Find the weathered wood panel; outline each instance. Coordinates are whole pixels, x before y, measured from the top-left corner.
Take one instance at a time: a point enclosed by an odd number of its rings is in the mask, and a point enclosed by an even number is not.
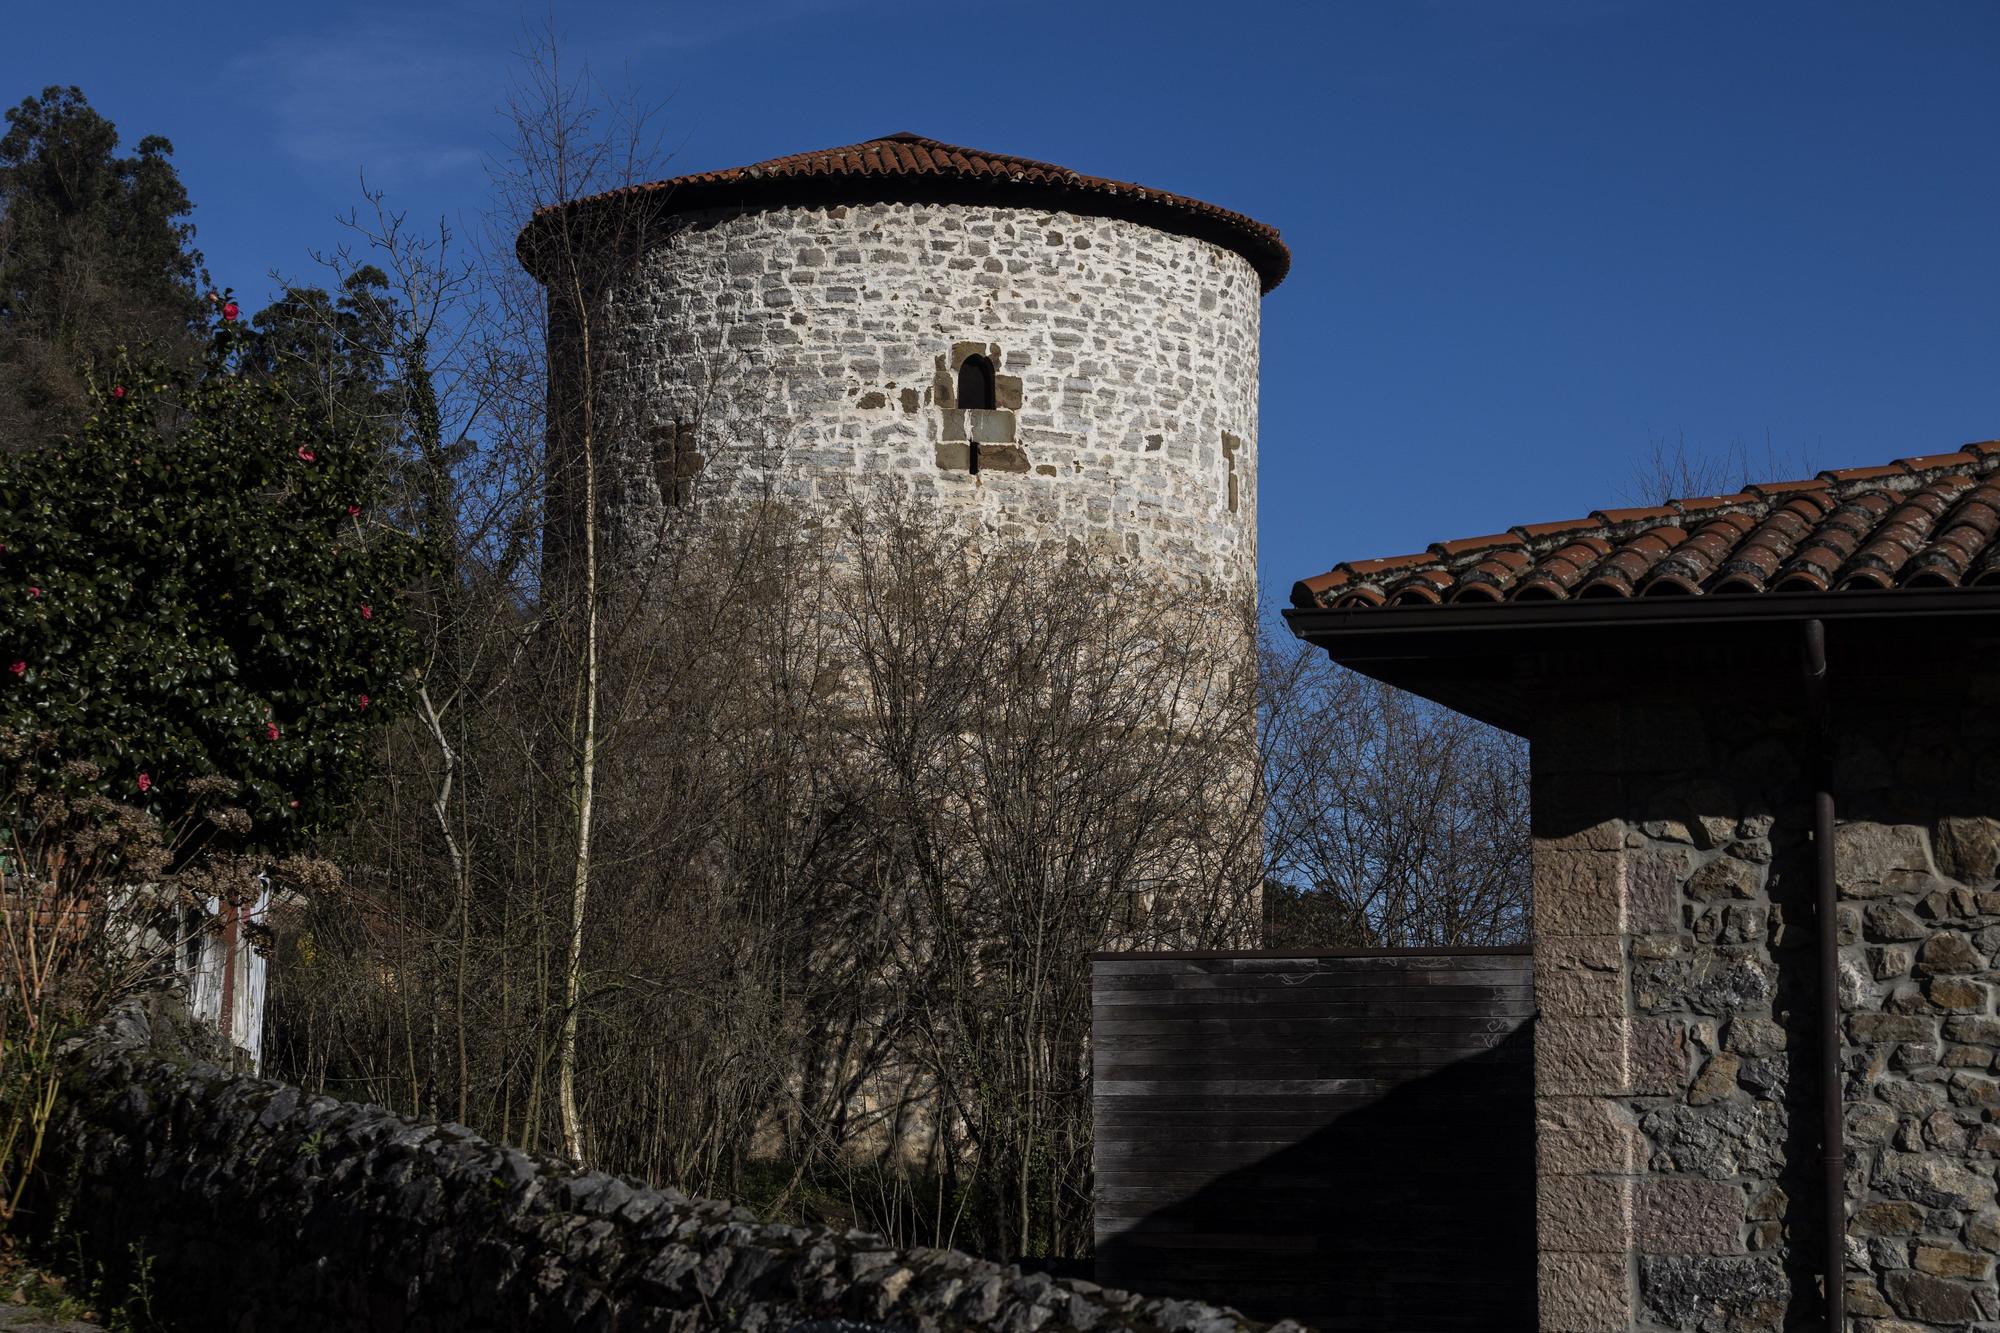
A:
[[[1264,1318],[1295,1317],[1323,1329],[1397,1333],[1535,1329],[1535,1280],[1530,958],[1525,950],[1297,955],[1105,954],[1092,961],[1097,1273],[1106,1284],[1227,1303]]]

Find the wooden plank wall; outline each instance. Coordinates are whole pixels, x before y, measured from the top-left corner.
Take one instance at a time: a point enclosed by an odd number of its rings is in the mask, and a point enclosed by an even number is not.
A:
[[[1395,1333],[1536,1328],[1531,958],[1523,950],[1344,954],[1106,954],[1093,959],[1093,1043],[1097,1273],[1104,1284],[1225,1303],[1262,1318],[1292,1317],[1322,1329]]]

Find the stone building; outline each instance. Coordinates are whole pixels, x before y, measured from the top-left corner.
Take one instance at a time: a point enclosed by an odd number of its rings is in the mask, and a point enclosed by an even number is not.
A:
[[[2000,1163],[2000,641],[2000,441],[1945,454],[1440,543],[1413,555],[1343,564],[1294,588],[1293,629],[1343,663],[1529,737],[1533,772],[1536,1177],[1540,1328],[1555,1333],[1674,1329],[1990,1329],[2000,1325],[1998,1172]]]
[[[639,186],[540,212],[519,237],[519,257],[549,292],[551,391],[547,558],[559,584],[584,512],[577,462],[595,458],[599,553],[612,569],[642,568],[667,535],[776,503],[783,532],[807,531],[840,561],[853,551],[841,529],[852,515],[928,521],[986,551],[1076,546],[1154,584],[1200,592],[1214,614],[1192,649],[1233,670],[1213,672],[1216,698],[1239,693],[1253,662],[1260,302],[1286,275],[1291,260],[1275,229],[1212,204],[1053,165],[902,134]],[[1253,932],[1259,907],[1253,808],[1255,716],[1243,706],[1207,734],[1227,737],[1220,765],[1191,765],[1183,828],[1123,889],[1119,927],[1175,937]],[[854,1101],[889,1126],[881,1143],[927,1153],[937,1125],[918,1064],[892,1053]],[[1184,682],[1176,717],[1217,716]],[[855,671],[840,698],[851,705],[867,686]],[[1211,816],[1231,823],[1232,838],[1198,822]]]
[[[602,505],[613,550],[633,551],[678,507],[775,497],[807,513],[834,514],[851,503],[913,502],[983,539],[1078,540],[1172,575],[1250,594],[1254,588],[1260,296],[1283,280],[1290,258],[1274,229],[1213,205],[1056,166],[899,135],[636,187],[540,214],[521,237],[523,263],[549,283],[564,245],[602,255],[595,292],[604,465]]]

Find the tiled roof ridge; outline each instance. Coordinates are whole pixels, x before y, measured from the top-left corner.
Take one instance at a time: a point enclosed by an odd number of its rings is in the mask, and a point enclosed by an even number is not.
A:
[[[894,168],[913,173],[944,172],[961,158],[964,165],[982,163],[1020,179],[1031,174],[1047,174],[1075,180],[1091,180],[1072,168],[1013,155],[955,145],[904,130],[851,144],[789,154],[741,167],[691,175],[680,180],[725,178],[738,174],[752,176],[789,174],[807,164],[827,163],[829,171],[844,169],[835,162],[851,155],[889,153]],[[901,153],[884,146],[893,144],[922,146],[927,154]],[[1106,181],[1150,194],[1159,192],[1127,182]],[[671,185],[671,180],[656,185]]]
[[[1886,465],[1822,471],[1813,478],[1755,483],[1734,494],[1681,498],[1659,505],[1593,511],[1583,518],[1514,526],[1496,534],[1434,543],[1423,552],[1343,563],[1294,585],[1291,602],[1301,608],[1585,599],[1612,597],[1725,595],[1779,590],[1828,591],[1852,587],[2000,585],[2000,441],[1983,441],[1946,454],[1897,459]]]
[[[1096,199],[1141,211],[1158,224],[1180,219],[1180,230],[1198,229],[1239,252],[1257,268],[1265,292],[1277,286],[1289,270],[1290,254],[1276,228],[1221,206],[1130,182],[1091,176],[1056,164],[952,144],[903,130],[852,144],[789,154],[750,164],[627,186],[538,210],[523,232],[519,248],[526,257],[530,234],[552,214],[622,200],[675,198],[675,207],[696,208],[726,192],[764,189],[843,185],[850,189],[855,182],[931,181],[1000,191],[1019,186],[1039,189],[1082,201]]]

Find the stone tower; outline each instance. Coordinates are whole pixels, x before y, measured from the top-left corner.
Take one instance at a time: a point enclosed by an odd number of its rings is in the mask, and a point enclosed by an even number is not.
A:
[[[547,282],[536,234],[594,214],[627,218],[599,279],[601,386],[623,414],[606,425],[602,502],[610,542],[657,530],[667,508],[771,497],[829,511],[874,498],[915,501],[990,539],[1072,540],[1220,590],[1254,590],[1260,298],[1284,278],[1290,258],[1275,229],[1211,204],[1041,163],[899,135],[641,186],[540,215],[522,236],[522,259]]]

